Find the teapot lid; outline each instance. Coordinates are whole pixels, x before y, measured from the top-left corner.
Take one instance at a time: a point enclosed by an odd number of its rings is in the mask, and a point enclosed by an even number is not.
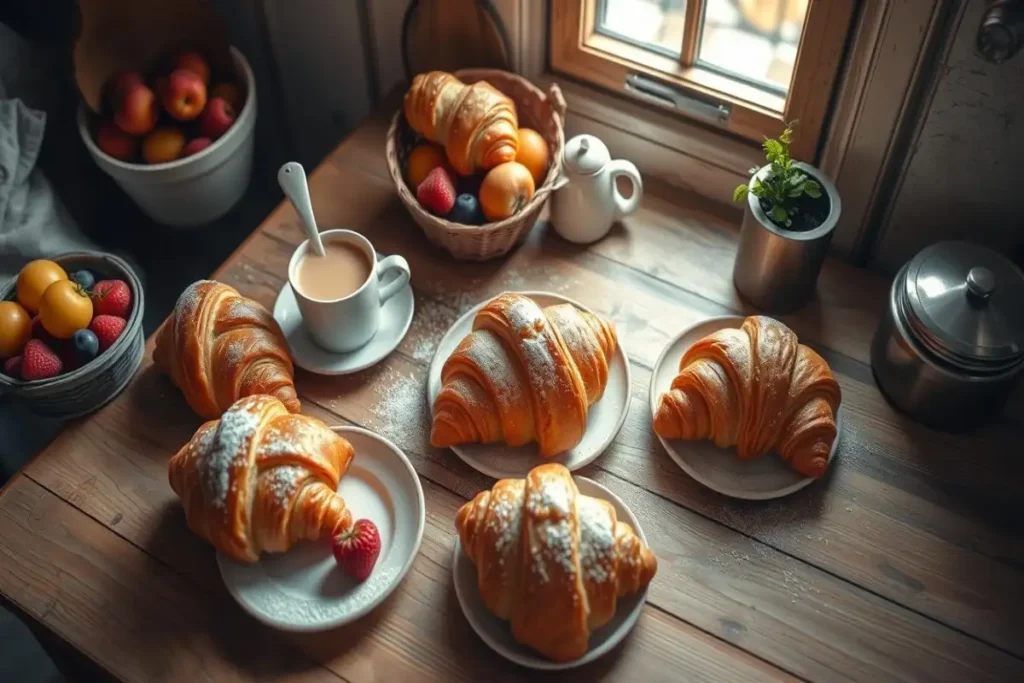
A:
[[[934,352],[960,367],[992,370],[1021,362],[1024,354],[1024,274],[1002,255],[973,243],[952,241],[934,244],[921,251],[907,266],[904,285],[905,316],[919,339]]]
[[[610,160],[610,153],[605,144],[597,137],[587,134],[580,134],[566,142],[564,150],[564,160],[565,166],[571,175],[591,175],[599,172]]]

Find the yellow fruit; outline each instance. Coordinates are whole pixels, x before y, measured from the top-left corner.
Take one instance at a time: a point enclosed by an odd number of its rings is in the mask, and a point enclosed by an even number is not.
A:
[[[534,130],[521,127],[518,131],[518,149],[515,161],[525,166],[530,171],[536,187],[540,187],[543,183],[547,173],[550,153],[548,145],[544,138]]]
[[[419,185],[434,168],[442,166],[451,171],[446,159],[444,151],[439,147],[428,144],[421,144],[411,151],[406,162],[406,176],[413,194]]]
[[[16,285],[16,293],[17,301],[30,313],[38,312],[40,299],[47,288],[54,282],[68,279],[65,271],[57,264],[52,261],[39,259],[32,261],[24,266],[20,272]]]
[[[0,358],[7,358],[19,354],[31,335],[31,317],[20,304],[12,301],[2,301],[0,305]]]
[[[488,221],[499,221],[514,215],[526,205],[533,196],[535,191],[534,181],[530,172],[524,165],[514,161],[501,164],[491,169],[485,177],[480,187],[478,199],[484,214]]]
[[[88,327],[93,317],[93,303],[85,291],[75,282],[66,280],[56,282],[46,289],[40,301],[39,313],[41,322],[46,332],[59,339],[68,339],[78,330]]]

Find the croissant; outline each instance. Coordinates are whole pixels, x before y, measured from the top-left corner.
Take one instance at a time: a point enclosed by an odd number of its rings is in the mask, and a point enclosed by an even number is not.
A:
[[[183,392],[188,405],[203,418],[216,419],[240,397],[257,394],[268,394],[277,397],[292,412],[299,412],[300,406],[293,380],[293,367],[284,335],[270,313],[257,302],[242,296],[232,287],[218,282],[203,280],[192,284],[180,295],[171,318],[158,333],[153,360]]]
[[[556,661],[572,661],[587,652],[590,633],[613,619],[618,598],[645,589],[657,571],[657,559],[626,522],[618,521],[615,508],[605,500],[580,494],[567,468],[552,462],[532,469],[525,479],[499,480],[490,491],[483,491],[457,511],[455,523],[463,549],[476,566],[480,596],[487,608],[500,618],[510,622],[515,640]]]
[[[508,292],[492,300],[476,314],[472,332],[464,338],[441,370],[442,387],[434,402],[431,444],[438,448],[467,443],[489,443],[504,440],[510,447],[538,441],[541,456],[550,457],[575,446],[584,436],[589,406],[601,398],[608,380],[610,358],[618,342],[611,322],[566,303],[542,308],[529,297]]]
[[[171,487],[183,502],[189,528],[224,554],[240,562],[255,563],[262,552],[284,552],[297,542],[332,537],[352,526],[352,514],[336,490],[354,455],[350,444],[316,418],[290,413],[280,401],[266,394],[241,398],[217,420],[205,423],[169,462],[169,479]]]
[[[481,169],[488,169],[502,163],[515,160],[518,148],[518,121],[514,101],[483,80],[468,86],[447,72],[433,71],[415,76],[404,98],[404,114],[410,127],[424,137],[445,147],[448,159],[454,169],[462,175],[470,175]]]
[[[741,329],[722,329],[697,342],[684,355],[670,390],[661,397],[654,418],[654,431],[664,438],[689,440],[712,439],[719,447],[736,446],[740,459],[756,458],[774,448],[797,472],[809,477],[822,477],[827,467],[829,454],[837,433],[835,416],[841,401],[840,388],[829,366],[816,352],[798,342],[796,335],[784,324],[767,316],[746,317]]]

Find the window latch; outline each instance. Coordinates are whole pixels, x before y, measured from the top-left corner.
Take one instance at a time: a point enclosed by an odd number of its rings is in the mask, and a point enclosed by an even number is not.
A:
[[[731,113],[731,105],[710,99],[652,79],[641,74],[631,73],[625,78],[625,90],[649,102],[668,108],[683,112],[689,115],[720,125],[727,123]]]

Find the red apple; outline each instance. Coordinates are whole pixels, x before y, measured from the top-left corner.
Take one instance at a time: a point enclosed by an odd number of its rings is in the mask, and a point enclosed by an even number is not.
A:
[[[200,76],[191,71],[183,69],[179,69],[172,72],[168,77],[168,82],[162,93],[162,103],[167,112],[174,118],[181,121],[190,121],[196,119],[202,113],[207,101],[207,94],[206,87]]]
[[[203,136],[215,139],[224,134],[234,122],[236,117],[236,112],[227,101],[219,97],[214,97],[203,112],[199,122],[199,130]]]
[[[140,82],[128,86],[126,90],[122,92],[114,113],[114,121],[124,132],[135,135],[144,135],[155,127],[159,114],[159,107],[153,91]]]
[[[107,154],[122,161],[131,162],[136,156],[138,149],[138,139],[126,133],[110,120],[104,120],[97,128],[95,136],[95,142],[100,149]]]
[[[128,89],[136,85],[144,84],[142,77],[137,71],[127,70],[119,70],[112,75],[107,81],[103,95],[111,111],[116,111],[122,96]]]
[[[205,85],[209,85],[211,72],[209,64],[201,54],[193,50],[188,50],[178,53],[172,64],[172,70],[185,70],[190,71],[198,75]]]
[[[191,140],[186,144],[181,153],[181,157],[186,157],[197,153],[207,148],[212,144],[212,139],[205,137],[199,137]]]
[[[182,154],[185,143],[185,134],[180,130],[173,127],[162,127],[156,129],[144,139],[142,147],[142,157],[149,164],[165,163],[179,158]]]
[[[223,98],[236,112],[240,112],[244,103],[244,98],[241,90],[239,86],[233,83],[220,83],[212,88],[210,92],[210,99],[217,97]]]

